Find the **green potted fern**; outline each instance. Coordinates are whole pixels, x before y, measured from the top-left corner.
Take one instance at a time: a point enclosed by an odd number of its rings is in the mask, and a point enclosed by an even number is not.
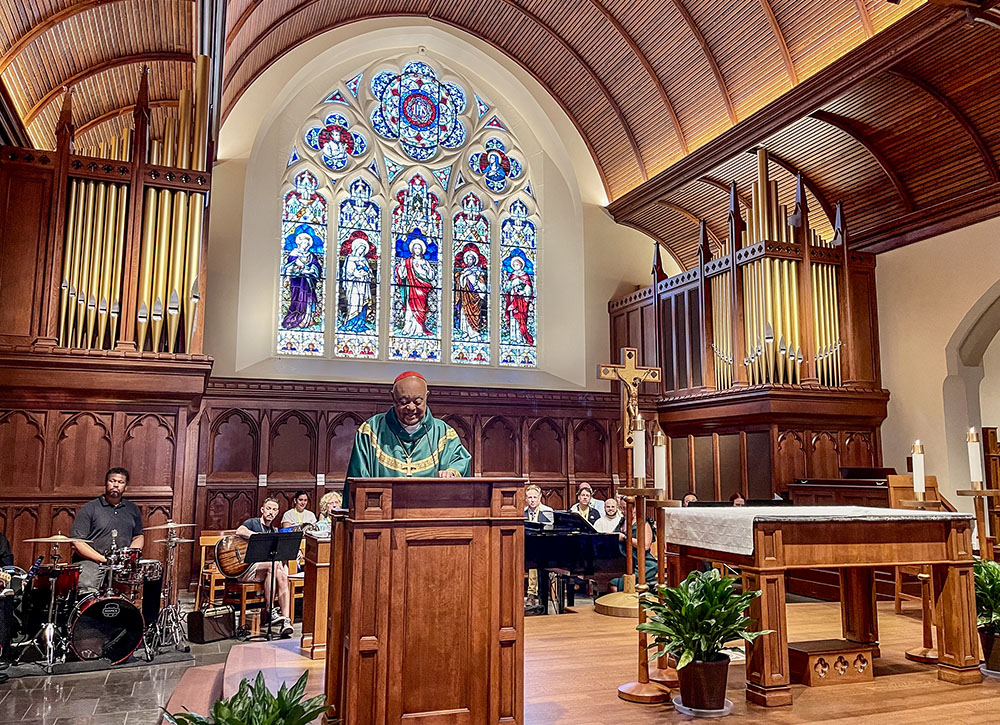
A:
[[[262,673],[258,673],[256,680],[252,685],[248,679],[242,682],[236,694],[229,698],[215,701],[208,716],[189,713],[166,714],[164,719],[173,725],[307,725],[326,711],[325,696],[321,694],[303,702],[308,673],[304,672],[292,689],[283,684],[275,695],[268,689]]]
[[[981,559],[974,562],[974,574],[977,614],[977,622],[986,669],[995,672],[1000,672],[1000,564],[991,560]]]
[[[761,592],[738,593],[735,588],[735,579],[721,576],[716,569],[703,572],[692,572],[678,587],[660,586],[643,595],[640,600],[648,619],[637,627],[653,639],[649,646],[656,658],[667,652],[677,657],[677,669],[682,705],[693,710],[724,710],[730,658],[724,645],[730,640],[741,639],[751,642],[772,631],[749,631],[753,621],[746,615],[746,609]]]

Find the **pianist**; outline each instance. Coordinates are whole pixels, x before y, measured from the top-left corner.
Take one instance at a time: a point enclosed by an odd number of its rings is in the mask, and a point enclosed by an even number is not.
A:
[[[553,524],[552,508],[542,503],[541,498],[542,493],[540,487],[535,484],[530,484],[524,488],[526,505],[524,512],[525,520],[532,522],[546,524]]]

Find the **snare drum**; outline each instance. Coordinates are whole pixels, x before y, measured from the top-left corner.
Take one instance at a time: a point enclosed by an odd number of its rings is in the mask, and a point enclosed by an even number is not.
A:
[[[56,598],[61,600],[75,598],[78,588],[81,569],[80,565],[64,566],[56,566],[46,565],[37,568],[31,579],[31,588],[35,591],[44,591],[48,597],[51,592],[50,586],[55,586]]]
[[[115,580],[140,583],[139,564],[142,554],[142,550],[138,548],[122,548],[113,550],[106,556],[108,566],[112,568]]]

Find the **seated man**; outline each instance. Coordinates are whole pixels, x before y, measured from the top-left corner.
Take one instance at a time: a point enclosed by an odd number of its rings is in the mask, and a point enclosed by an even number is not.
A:
[[[592,491],[590,487],[581,485],[577,492],[577,503],[570,508],[570,511],[578,514],[593,526],[599,520],[601,516],[600,512],[592,505]]]
[[[529,484],[525,489],[525,494],[526,506],[524,512],[526,520],[539,523],[548,524],[553,523],[553,517],[551,513],[554,510],[541,502],[542,490],[537,484]]]
[[[426,381],[419,373],[409,371],[401,374],[394,381],[391,394],[393,405],[387,412],[374,415],[362,424],[357,432],[346,478],[395,477],[459,477],[468,475],[471,458],[454,429],[443,421],[433,417],[427,405],[429,392]],[[350,494],[345,483],[344,498],[348,498]]]
[[[610,498],[605,501],[605,508],[604,515],[594,524],[594,528],[600,533],[615,533],[623,530],[623,516],[618,510],[617,500],[614,498]]]
[[[308,509],[309,501],[309,492],[304,490],[296,491],[293,498],[294,507],[286,511],[281,519],[281,528],[297,526],[301,528],[306,525],[316,523],[317,519],[314,513]]]
[[[578,482],[578,488],[585,488],[590,491],[591,499],[590,505],[597,510],[602,516],[604,513],[605,502],[597,498],[590,483],[586,481]]]
[[[88,540],[92,543],[74,543],[74,561],[81,564],[79,583],[80,590],[86,592],[101,589],[106,574],[99,565],[107,563],[107,556],[113,549],[130,548],[142,548],[144,543],[143,528],[140,510],[134,503],[123,497],[130,478],[128,469],[117,467],[108,470],[105,476],[105,493],[86,503],[77,511],[71,531],[71,537]]]
[[[697,503],[699,500],[697,495],[693,492],[689,492],[684,494],[681,501],[681,507],[688,507],[693,503]]]
[[[265,600],[270,608],[267,613],[271,622],[280,626],[280,635],[285,638],[292,636],[293,630],[290,622],[291,602],[289,591],[288,571],[286,562],[276,562],[274,576],[275,592],[271,592],[271,562],[261,562],[252,565],[239,577],[242,582],[259,582],[263,584]],[[236,535],[248,539],[256,534],[267,533],[277,533],[277,529],[273,524],[279,510],[279,504],[276,498],[269,497],[264,500],[261,510],[261,516],[245,520],[236,531]],[[273,605],[275,593],[279,602],[278,606]]]

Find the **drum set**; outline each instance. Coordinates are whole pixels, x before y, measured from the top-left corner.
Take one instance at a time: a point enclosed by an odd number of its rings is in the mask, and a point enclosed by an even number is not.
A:
[[[183,614],[173,589],[177,546],[195,541],[179,537],[177,531],[195,526],[169,521],[163,525],[148,527],[146,531],[166,531],[166,538],[155,540],[167,547],[166,566],[159,560],[142,558],[142,549],[117,548],[108,553],[104,565],[88,561],[72,564],[60,563],[60,545],[92,542],[88,540],[57,535],[25,540],[34,543],[51,545],[50,562],[45,563],[41,555],[27,572],[13,567],[8,570],[15,599],[12,650],[19,650],[14,661],[24,661],[33,649],[40,655],[39,665],[48,673],[71,654],[80,660],[106,660],[112,665],[126,662],[143,645],[146,659],[150,661],[166,647],[187,651]],[[98,585],[96,592],[81,590],[81,574],[88,567],[97,571]]]

